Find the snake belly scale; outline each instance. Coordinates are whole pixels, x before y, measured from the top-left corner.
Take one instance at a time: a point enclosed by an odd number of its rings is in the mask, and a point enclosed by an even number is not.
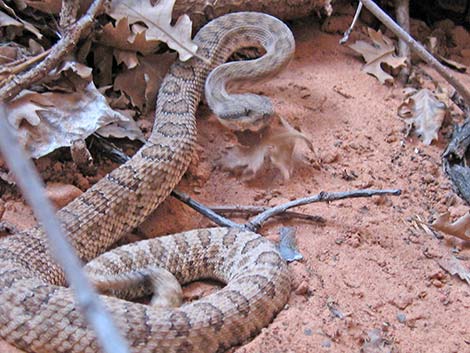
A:
[[[224,16],[212,21],[200,30],[194,39],[199,47],[198,53],[210,60],[210,64],[196,58],[174,64],[165,78],[159,92],[153,131],[146,144],[126,163],[109,174],[57,213],[77,253],[84,262],[95,261],[106,274],[135,270],[148,266],[159,266],[171,271],[182,284],[200,278],[216,278],[228,284],[216,293],[177,308],[160,309],[107,296],[100,296],[134,353],[171,353],[220,352],[251,337],[268,324],[287,302],[290,291],[290,280],[287,267],[273,244],[254,233],[222,228],[201,229],[144,241],[118,248],[99,256],[121,237],[139,224],[166,198],[185,172],[192,157],[196,136],[195,113],[203,91],[204,82],[209,72],[224,62],[240,45],[265,46],[267,53],[252,65],[247,62],[241,76],[256,76],[256,65],[277,71],[288,61],[295,49],[291,31],[280,21],[268,15],[242,12]],[[0,336],[23,351],[38,353],[100,353],[95,335],[88,327],[75,304],[71,289],[67,288],[63,272],[48,253],[46,235],[38,227],[0,240]]]

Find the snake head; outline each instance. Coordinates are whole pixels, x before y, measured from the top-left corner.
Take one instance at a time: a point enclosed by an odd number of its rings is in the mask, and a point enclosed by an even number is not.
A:
[[[253,94],[233,94],[230,98],[216,114],[222,124],[235,131],[243,131],[245,130],[258,131],[267,126],[275,113],[274,108],[270,100],[266,97]]]

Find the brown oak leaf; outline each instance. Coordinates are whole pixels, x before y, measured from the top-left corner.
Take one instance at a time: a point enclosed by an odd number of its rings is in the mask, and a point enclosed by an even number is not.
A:
[[[362,55],[366,63],[361,70],[374,76],[383,84],[389,81],[393,81],[393,76],[385,72],[382,67],[383,63],[395,69],[405,65],[406,61],[406,57],[397,57],[395,54],[395,47],[392,40],[384,35],[379,31],[375,31],[368,27],[368,33],[373,43],[373,45],[361,40],[358,41],[348,46],[352,49]]]

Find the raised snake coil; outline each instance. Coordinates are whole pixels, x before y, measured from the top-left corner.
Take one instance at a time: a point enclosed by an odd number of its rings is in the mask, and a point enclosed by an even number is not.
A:
[[[109,274],[156,265],[168,269],[182,284],[200,278],[216,278],[228,283],[223,289],[213,294],[175,309],[160,309],[107,296],[101,297],[134,353],[167,352],[220,352],[251,337],[270,322],[286,303],[291,288],[287,267],[272,244],[257,234],[222,228],[211,228],[192,231],[140,242],[116,249],[96,259]],[[270,16],[257,13],[234,13],[214,20],[199,31],[195,38],[199,48],[198,53],[210,59],[211,65],[196,58],[184,63],[178,62],[172,66],[159,91],[154,129],[147,143],[126,163],[109,174],[78,198],[57,213],[60,218],[72,244],[83,261],[88,262],[102,253],[126,233],[135,227],[168,196],[185,171],[192,157],[196,137],[195,114],[206,77],[211,70],[227,60],[230,54],[242,45],[264,46],[268,52],[252,65],[248,63],[240,69],[243,77],[256,76],[257,68],[279,71],[293,53],[294,47],[292,33],[282,22]],[[95,353],[100,351],[95,335],[87,326],[75,304],[72,292],[66,285],[64,275],[49,254],[46,238],[40,227],[0,240],[0,337],[25,351],[39,353],[63,352],[72,353]]]

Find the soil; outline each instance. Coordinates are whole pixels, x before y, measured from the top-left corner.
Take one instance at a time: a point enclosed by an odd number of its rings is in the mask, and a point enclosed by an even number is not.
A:
[[[464,214],[468,209],[455,194],[441,169],[441,154],[449,138],[449,127],[429,147],[414,136],[405,136],[405,123],[395,114],[403,96],[399,87],[381,85],[376,79],[361,72],[362,60],[349,48],[338,44],[341,35],[326,34],[310,19],[293,24],[297,47],[295,58],[288,69],[272,80],[255,86],[252,90],[271,96],[280,114],[309,137],[315,146],[318,163],[297,165],[292,177],[285,181],[277,170],[268,170],[247,183],[218,166],[222,156],[235,142],[233,135],[217,124],[205,106],[198,112],[199,156],[177,188],[208,205],[237,204],[271,206],[322,191],[343,191],[364,188],[400,188],[403,195],[343,200],[329,203],[318,203],[300,207],[297,211],[322,217],[325,222],[310,222],[293,219],[271,220],[260,232],[274,241],[281,226],[295,226],[298,247],[305,259],[289,264],[293,280],[293,291],[288,304],[267,328],[245,345],[231,350],[237,353],[377,352],[422,352],[433,353],[470,352],[470,330],[469,326],[470,292],[468,284],[443,270],[436,261],[452,253],[457,254],[465,266],[469,267],[470,245],[446,236],[440,239],[416,227],[413,219],[418,216],[428,222],[440,212],[449,211],[454,218]],[[212,225],[209,221],[171,197],[139,228],[140,235],[153,236]],[[5,211],[2,219],[22,229],[33,225],[31,212],[19,197],[10,195],[3,200]],[[76,171],[68,172],[67,165],[52,160],[44,163],[64,174],[60,181],[83,188],[96,179],[76,178]],[[0,351],[10,353],[16,350],[0,346]],[[56,173],[49,173],[48,180],[57,181]],[[468,76],[458,75],[466,84],[470,83]],[[423,66],[430,73],[437,79],[437,73]],[[188,291],[198,291],[196,284]]]

